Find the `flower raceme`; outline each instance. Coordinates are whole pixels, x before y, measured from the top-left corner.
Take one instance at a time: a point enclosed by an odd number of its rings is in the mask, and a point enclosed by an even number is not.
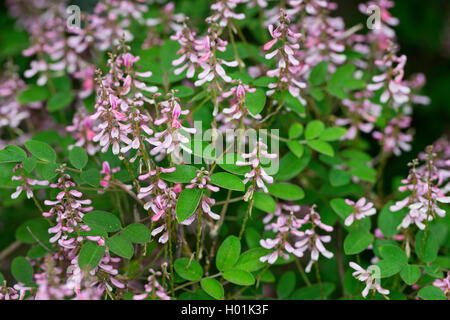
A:
[[[251,166],[251,171],[245,174],[244,185],[251,181],[254,185],[252,189],[249,189],[250,193],[254,191],[255,186],[262,189],[265,193],[269,193],[265,183],[269,184],[273,183],[273,178],[269,175],[266,172],[262,166],[263,161],[266,159],[275,159],[277,156],[277,154],[271,154],[267,152],[268,146],[260,139],[256,143],[252,152],[248,153],[242,153],[241,156],[245,161],[236,161],[236,166]],[[249,192],[245,197],[251,196]]]

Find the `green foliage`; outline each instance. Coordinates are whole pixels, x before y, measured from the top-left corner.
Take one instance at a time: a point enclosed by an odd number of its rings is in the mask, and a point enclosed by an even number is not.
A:
[[[76,146],[69,151],[69,159],[71,163],[75,168],[79,169],[83,169],[86,165],[88,161],[88,156],[86,152],[83,148]]]
[[[47,144],[47,143],[39,141],[31,140],[26,142],[25,141],[25,146],[30,153],[38,159],[44,161],[48,162],[53,163],[56,161],[56,154],[52,147]]]
[[[101,246],[96,243],[92,242],[86,242],[81,249],[78,259],[78,263],[81,269],[86,268],[91,270],[98,266],[100,261],[104,255],[106,248],[105,246]]]
[[[179,276],[186,280],[191,281],[198,281],[202,278],[203,274],[203,272],[202,268],[198,262],[194,260],[186,258],[179,258],[174,262],[174,266],[175,270]]]
[[[184,189],[178,199],[176,207],[176,214],[179,222],[182,222],[191,216],[195,211],[199,203],[202,196],[202,190],[198,189]]]
[[[217,252],[216,259],[216,266],[219,271],[225,271],[233,267],[239,259],[241,248],[240,240],[234,236],[228,236],[223,242],[219,248]]]
[[[26,258],[18,256],[14,258],[11,264],[11,270],[12,274],[17,281],[26,284],[31,282],[33,277],[33,270],[32,266],[28,260],[26,260]]]
[[[207,293],[214,298],[218,300],[222,300],[224,296],[224,289],[221,283],[215,279],[209,278],[205,279],[202,279],[200,282],[202,289]]]

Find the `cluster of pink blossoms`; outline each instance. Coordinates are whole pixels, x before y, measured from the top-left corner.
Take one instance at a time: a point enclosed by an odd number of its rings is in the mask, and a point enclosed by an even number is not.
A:
[[[97,93],[98,99],[95,106],[97,112],[90,117],[93,120],[101,119],[102,122],[95,127],[96,135],[91,139],[95,142],[99,142],[102,152],[106,152],[111,144],[113,154],[125,153],[131,149],[139,149],[140,145],[140,128],[144,132],[149,135],[153,134],[153,130],[147,125],[150,119],[149,115],[139,111],[139,107],[143,105],[144,101],[151,102],[151,100],[145,97],[143,92],[156,93],[156,87],[147,86],[146,83],[136,79],[136,77],[140,77],[147,78],[151,76],[151,72],[135,72],[132,65],[139,60],[139,57],[134,56],[123,48],[124,52],[117,56],[113,54],[108,61],[109,73],[104,77],[98,79],[99,83],[99,88]]]
[[[412,167],[407,178],[402,180],[402,186],[398,187],[400,192],[409,192],[410,194],[402,200],[395,203],[389,210],[395,212],[408,207],[408,212],[401,223],[398,228],[407,229],[411,224],[415,224],[421,230],[425,229],[426,223],[438,217],[445,217],[446,211],[439,207],[439,203],[450,203],[450,196],[446,196],[448,190],[441,190],[441,186],[446,182],[447,178],[443,178],[436,164],[436,160],[437,156],[434,152],[432,146],[430,146],[426,155],[421,156],[425,162],[423,166],[418,167],[420,161],[416,160],[409,164]]]
[[[362,197],[364,198],[359,199],[356,203],[354,201],[347,199],[345,201],[349,206],[353,207],[353,212],[345,219],[344,223],[347,227],[348,226],[352,225],[355,220],[361,220],[365,218],[366,217],[371,216],[376,214],[376,208],[374,208],[374,204],[370,202],[367,202],[366,198]]]
[[[38,180],[26,177],[25,175],[24,168],[23,164],[20,163],[15,166],[13,170],[14,173],[17,173],[17,175],[13,175],[11,180],[14,181],[21,181],[21,185],[17,186],[16,190],[11,196],[12,199],[17,199],[24,190],[26,193],[27,198],[29,199],[33,197],[33,193],[32,186],[38,185],[41,186],[46,186],[50,183],[49,182],[45,180]]]
[[[189,154],[193,153],[189,145],[190,139],[188,134],[193,134],[197,132],[195,128],[186,127],[181,124],[180,117],[182,115],[187,115],[190,111],[181,109],[179,98],[175,97],[175,92],[172,93],[168,94],[169,98],[168,100],[160,102],[159,105],[161,108],[160,113],[160,117],[154,121],[154,125],[159,126],[163,125],[167,128],[163,130],[155,133],[154,136],[146,139],[154,147],[149,153],[154,156],[157,161],[162,160],[167,155],[172,155],[172,160],[176,163],[183,163],[182,149]]]
[[[354,262],[349,262],[349,266],[355,270],[352,274],[355,278],[362,282],[365,282],[366,286],[362,292],[362,297],[366,298],[371,289],[372,290],[376,291],[383,295],[388,295],[390,291],[386,289],[383,289],[380,285],[380,275],[375,273],[375,269],[369,267],[367,270],[363,268]]]
[[[8,287],[5,279],[0,285],[0,300],[23,300],[25,296],[27,291],[31,291],[31,287],[26,287],[24,286],[20,283],[15,284],[13,287]]]
[[[194,179],[190,181],[190,184],[186,186],[186,189],[190,189],[197,188],[203,190],[205,190],[202,195],[200,203],[203,213],[206,213],[211,218],[215,220],[219,220],[220,216],[212,211],[211,208],[215,203],[215,199],[211,198],[206,194],[207,190],[214,192],[218,192],[220,189],[216,186],[210,184],[211,179],[209,175],[209,171],[206,170],[202,167],[201,169],[196,171],[197,175]],[[197,214],[195,213],[190,217],[181,223],[185,225],[190,225],[195,219]]]
[[[280,91],[285,87],[291,94],[291,95],[299,99],[302,103],[306,104],[300,93],[300,89],[306,88],[306,84],[297,80],[296,74],[299,68],[301,68],[299,60],[294,57],[294,53],[300,48],[299,40],[302,36],[300,33],[294,32],[289,25],[290,21],[283,10],[279,19],[279,26],[275,28],[272,24],[269,27],[269,31],[273,39],[264,45],[264,50],[268,51],[279,41],[283,42],[280,47],[265,55],[266,59],[271,59],[277,55],[279,58],[277,68],[267,71],[267,76],[272,77],[277,77],[280,81],[277,83],[272,83],[268,85],[270,90],[266,92],[268,96],[273,95],[275,92]]]
[[[137,197],[145,201],[144,206],[144,210],[152,210],[153,214],[151,220],[154,222],[158,222],[162,221],[162,224],[154,229],[151,233],[152,236],[156,236],[160,234],[158,241],[161,243],[166,243],[169,237],[167,224],[168,222],[169,212],[173,211],[176,205],[178,196],[177,194],[181,192],[181,185],[178,184],[173,187],[169,187],[166,182],[159,178],[159,173],[170,173],[175,171],[176,167],[168,168],[157,167],[149,172],[141,175],[137,178],[141,181],[150,181],[149,185],[145,187],[140,187]],[[172,219],[175,219],[173,214]]]
[[[266,193],[268,193],[268,188],[267,190],[266,184],[273,184],[273,178],[267,174],[262,165],[267,163],[265,161],[277,158],[277,154],[271,154],[267,152],[268,146],[260,138],[255,144],[253,151],[249,153],[244,153],[240,156],[245,160],[243,161],[236,161],[236,166],[251,166],[251,171],[245,174],[244,185],[251,181],[252,185],[248,189],[245,199],[249,199],[253,194],[256,187],[262,189]]]
[[[156,277],[162,275],[161,271],[156,271],[156,272],[152,269],[150,267],[149,272],[150,274],[147,279],[147,282],[144,287],[145,291],[144,293],[135,295],[133,296],[133,300],[143,300],[149,297],[153,299],[158,298],[162,300],[170,300],[170,298],[167,294],[165,290],[158,281]]]
[[[288,206],[284,205],[280,208],[290,213],[286,214],[279,213],[275,222],[272,223],[267,227],[277,234],[275,239],[268,238],[260,241],[260,245],[267,249],[276,249],[267,255],[260,258],[262,262],[267,262],[271,264],[275,263],[279,256],[285,259],[289,258],[289,252],[298,257],[302,257],[306,251],[310,251],[311,253],[309,262],[305,269],[306,272],[310,272],[313,264],[318,261],[320,254],[329,259],[333,257],[333,253],[329,251],[324,247],[323,243],[327,243],[331,241],[331,235],[321,235],[317,233],[317,229],[321,229],[327,232],[332,232],[334,228],[322,222],[320,216],[315,210],[316,206],[314,205],[310,208],[308,213],[304,217],[300,219],[295,216],[295,212],[299,212],[300,206]],[[296,240],[294,247],[289,243],[288,238],[291,234]],[[304,231],[299,230],[303,225],[311,224],[311,228]]]

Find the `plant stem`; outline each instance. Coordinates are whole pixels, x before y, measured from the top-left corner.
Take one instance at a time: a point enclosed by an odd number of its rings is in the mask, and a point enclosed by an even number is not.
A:
[[[304,281],[308,287],[311,286],[311,283],[308,278],[298,258],[296,256],[294,260],[299,271]]]
[[[239,240],[241,240],[243,235],[245,231],[246,224],[248,219],[251,214],[252,209],[254,201],[253,196],[252,197],[249,203],[243,222],[239,235]]]
[[[316,272],[316,276],[320,290],[323,300],[327,300],[323,287],[320,274],[319,266],[317,261],[314,263]]]

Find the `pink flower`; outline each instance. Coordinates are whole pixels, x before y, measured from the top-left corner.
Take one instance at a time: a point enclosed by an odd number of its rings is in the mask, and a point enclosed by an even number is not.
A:
[[[344,223],[346,226],[350,226],[354,221],[355,220],[361,220],[365,218],[366,217],[376,214],[376,210],[373,203],[365,201],[367,200],[364,197],[359,200],[356,203],[348,199],[344,200],[348,205],[353,207],[353,212],[346,218]]]
[[[438,279],[433,282],[433,286],[440,288],[444,293],[447,297],[449,295],[450,291],[450,272],[447,272],[447,277],[442,279]]]
[[[252,152],[248,154],[243,153],[241,157],[247,161],[236,161],[236,166],[251,166],[251,171],[245,174],[244,185],[250,181],[254,182],[258,188],[261,188],[265,193],[269,193],[265,183],[269,184],[273,183],[273,179],[270,175],[269,176],[261,165],[261,160],[270,159],[268,160],[277,158],[277,154],[269,154],[267,151],[267,144],[263,143],[261,138],[256,143]],[[253,190],[250,191],[253,192]]]
[[[46,186],[50,183],[49,182],[45,180],[42,181],[26,177],[23,168],[23,164],[18,164],[14,167],[13,172],[15,173],[19,171],[20,169],[20,172],[16,175],[12,176],[12,181],[20,181],[24,184],[17,186],[16,191],[12,194],[11,195],[11,199],[17,199],[24,190],[26,193],[27,198],[30,199],[33,197],[33,192],[31,186],[38,185],[42,186]]]
[[[390,291],[381,287],[379,281],[380,283],[380,275],[373,272],[376,270],[370,267],[366,270],[361,267],[357,264],[353,262],[350,262],[349,265],[356,271],[351,274],[360,281],[365,282],[366,286],[362,292],[362,297],[366,298],[370,290],[374,290],[378,291],[381,295],[389,295]]]

